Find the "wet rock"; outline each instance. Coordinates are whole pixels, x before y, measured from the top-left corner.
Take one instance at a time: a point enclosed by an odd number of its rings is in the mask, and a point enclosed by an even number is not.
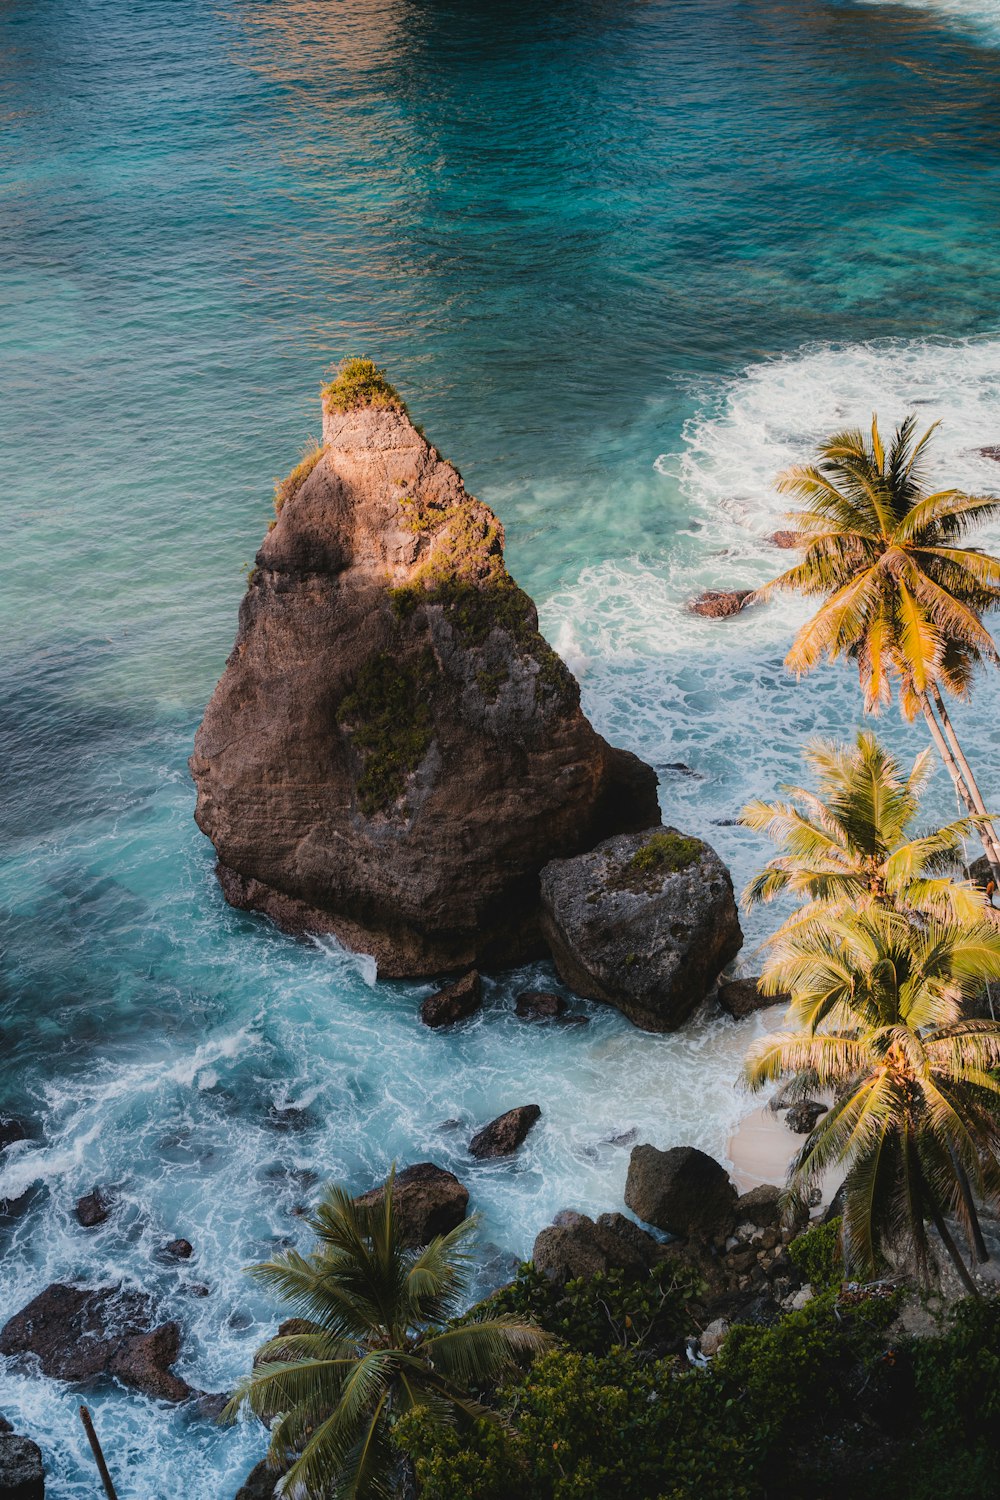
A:
[[[44,1470],[41,1451],[35,1443],[26,1437],[9,1433],[0,1436],[0,1500],[44,1500]]]
[[[535,1104],[529,1104],[509,1110],[486,1125],[471,1140],[468,1148],[471,1155],[479,1159],[486,1159],[507,1156],[517,1150],[541,1115],[541,1108]]]
[[[172,1260],[189,1260],[193,1254],[193,1247],[190,1242],[183,1238],[179,1238],[170,1241],[162,1247],[159,1253],[161,1257]]]
[[[621,1147],[631,1145],[637,1140],[638,1134],[638,1130],[634,1127],[612,1135],[605,1138],[607,1144],[614,1146]]]
[[[536,1269],[560,1284],[576,1278],[591,1279],[595,1274],[617,1269],[640,1275],[649,1270],[660,1256],[661,1247],[655,1239],[621,1214],[604,1214],[595,1222],[585,1215],[564,1209],[555,1218],[554,1223],[540,1232],[535,1241],[532,1256]]]
[[[19,1118],[5,1114],[0,1114],[0,1152],[16,1142],[32,1138],[31,1137],[28,1125]]]
[[[567,1000],[562,996],[553,992],[530,990],[522,992],[516,997],[515,1012],[518,1017],[525,1019],[546,1019],[561,1017],[567,1009]]]
[[[754,590],[718,591],[705,591],[689,603],[688,608],[690,612],[704,617],[716,619],[727,618],[741,612],[752,598]]]
[[[766,995],[759,989],[759,978],[740,978],[720,984],[718,991],[719,1005],[733,1018],[739,1020],[759,1010],[780,1004],[787,1005],[791,997],[785,994],[773,995]]]
[[[457,981],[425,999],[421,1007],[421,1019],[427,1027],[436,1028],[452,1024],[473,1014],[481,1007],[481,980],[478,971],[472,970]]]
[[[14,1431],[12,1424],[0,1413],[0,1435],[8,1434]]]
[[[106,1221],[113,1206],[113,1200],[95,1186],[91,1193],[80,1198],[75,1207],[75,1215],[80,1225],[85,1228],[97,1227]]]
[[[174,1402],[185,1400],[194,1393],[188,1385],[169,1371],[180,1351],[180,1326],[172,1322],[151,1328],[153,1305],[145,1295],[122,1287],[83,1288],[56,1283],[49,1286],[5,1325],[0,1334],[0,1355],[35,1355],[42,1373],[53,1378],[82,1383],[109,1375],[149,1396]]]
[[[749,1223],[759,1228],[773,1227],[780,1223],[782,1215],[781,1204],[782,1190],[775,1185],[763,1184],[739,1196],[735,1208],[734,1215],[738,1224]]]
[[[397,1174],[395,1180],[395,1204],[402,1241],[408,1247],[422,1246],[437,1236],[448,1233],[464,1220],[467,1213],[469,1197],[468,1191],[453,1174],[429,1162],[412,1165]],[[363,1205],[376,1205],[382,1202],[385,1186],[379,1186],[354,1200]]]
[[[789,530],[777,530],[768,539],[772,545],[780,549],[788,550],[795,549],[803,545],[803,538],[799,533]]]
[[[819,1119],[827,1112],[828,1106],[815,1100],[807,1099],[791,1105],[785,1115],[785,1123],[791,1131],[800,1134],[810,1134]]]
[[[235,1495],[234,1500],[274,1500],[275,1488],[283,1470],[270,1468],[266,1459],[260,1461],[251,1471],[246,1480]]]
[[[979,455],[996,462],[1000,462],[1000,445],[990,445],[981,447],[976,450]]]
[[[424,438],[387,385],[384,404],[359,404],[343,381],[325,401],[322,450],[282,486],[277,522],[263,539],[240,611],[236,642],[197,734],[190,766],[197,788],[196,821],[216,847],[222,891],[233,905],[266,913],[289,930],[333,932],[350,947],[374,955],[381,976],[427,976],[491,962],[510,964],[543,953],[537,926],[537,876],[544,862],[657,820],[656,774],[635,757],[606,744],[583,715],[576,679],[539,633],[536,607],[506,571],[503,528],[488,507],[467,493],[460,475]]]
[[[712,1158],[694,1147],[676,1147],[663,1152],[647,1144],[635,1147],[631,1154],[624,1197],[627,1205],[644,1222],[683,1237],[693,1236],[705,1239],[716,1239],[734,1223],[737,1194],[724,1169]]]
[[[588,854],[547,864],[541,875],[542,925],[561,979],[578,994],[613,1005],[644,1030],[660,1032],[678,1029],[715,984],[719,973],[740,949],[742,938],[730,875],[716,853],[704,842],[669,829],[651,829],[642,834],[621,835],[605,841]]]
[[[226,1393],[207,1393],[199,1395],[194,1399],[193,1407],[198,1417],[206,1421],[217,1422],[228,1403],[231,1397]]]

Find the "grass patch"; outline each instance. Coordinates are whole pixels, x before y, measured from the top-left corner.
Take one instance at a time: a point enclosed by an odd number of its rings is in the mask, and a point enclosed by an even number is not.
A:
[[[406,413],[406,405],[376,364],[368,358],[348,358],[339,365],[334,379],[321,389],[326,410],[344,412],[362,407],[396,408]]]
[[[433,735],[432,715],[428,700],[437,675],[436,661],[428,649],[413,663],[400,663],[386,652],[372,657],[359,672],[352,689],[341,702],[336,716],[362,758],[362,768],[357,785],[358,799],[363,812],[370,817],[389,810],[404,794],[408,776],[416,769],[428,751]]]
[[[698,839],[668,830],[653,835],[634,853],[610,884],[615,888],[639,891],[655,889],[666,875],[677,873],[689,867],[700,858],[705,845]]]
[[[283,507],[298,491],[316,466],[326,449],[314,440],[304,452],[300,461],[284,479],[275,479],[274,490],[274,507],[276,516],[280,514]]]

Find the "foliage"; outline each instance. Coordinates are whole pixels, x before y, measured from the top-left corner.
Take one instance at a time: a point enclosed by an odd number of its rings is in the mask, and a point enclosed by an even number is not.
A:
[[[327,409],[343,412],[360,407],[393,407],[405,412],[405,404],[377,365],[369,358],[349,358],[338,366],[335,378],[322,389],[323,402]]]
[[[954,872],[964,851],[963,836],[972,824],[967,818],[914,837],[913,825],[920,812],[920,795],[929,777],[929,749],[918,756],[908,775],[871,732],[859,731],[853,746],[816,739],[805,752],[805,761],[816,774],[817,792],[794,786],[783,787],[787,800],[772,803],[756,799],[742,810],[741,823],[768,836],[781,850],[748,885],[742,898],[748,908],[790,892],[807,902],[779,931],[778,938],[792,926],[873,901],[915,911],[973,921],[982,919],[983,895],[971,882],[957,881],[940,872],[946,864]]]
[[[619,1347],[662,1353],[673,1349],[690,1326],[690,1305],[704,1292],[702,1281],[691,1267],[679,1261],[658,1264],[646,1277],[639,1278],[619,1269],[558,1284],[528,1263],[522,1265],[515,1280],[482,1305],[491,1313],[500,1312],[530,1320],[577,1351],[601,1355]]]
[[[699,839],[668,830],[653,835],[635,851],[619,875],[617,884],[625,888],[640,889],[651,884],[658,884],[664,876],[682,871],[697,861],[704,852],[705,846]]]
[[[791,992],[788,1022],[800,1030],[770,1034],[751,1050],[744,1074],[755,1090],[786,1076],[810,1073],[820,1088],[835,1093],[835,1103],[818,1121],[791,1165],[790,1185],[805,1190],[835,1164],[845,1164],[844,1256],[849,1269],[866,1276],[876,1273],[886,1254],[906,1243],[911,1248],[916,1268],[927,1279],[931,1250],[925,1222],[931,1220],[969,1290],[974,1289],[943,1222],[946,1212],[957,1215],[971,1242],[979,1230],[973,1196],[1000,1201],[1000,1085],[991,1071],[1000,1067],[1000,1024],[963,1018],[963,1003],[976,996],[984,980],[1000,976],[1000,928],[984,921],[974,926],[927,921],[921,927],[891,909],[873,906],[793,930],[773,949],[764,974],[769,988]]]
[[[841,1242],[842,1218],[837,1216],[827,1222],[821,1222],[811,1226],[789,1244],[789,1255],[794,1265],[817,1292],[837,1288],[841,1285],[843,1278],[843,1260]]]
[[[276,515],[280,515],[283,506],[296,494],[324,454],[326,448],[313,440],[312,444],[305,450],[300,461],[285,478],[276,480],[274,488],[274,507]]]
[[[531,1324],[501,1316],[448,1326],[464,1297],[469,1256],[465,1246],[475,1222],[470,1220],[416,1252],[401,1246],[392,1173],[381,1202],[363,1206],[342,1189],[330,1187],[309,1222],[320,1243],[308,1257],[291,1250],[250,1271],[258,1280],[277,1291],[303,1322],[262,1346],[253,1373],[240,1384],[224,1415],[232,1421],[244,1406],[272,1425],[269,1460],[274,1469],[286,1469],[285,1490],[306,1500],[352,1500],[389,1496],[396,1459],[390,1441],[391,1425],[400,1414],[419,1406],[437,1423],[486,1414],[468,1390],[488,1385],[515,1368],[516,1356],[543,1350],[547,1337]]]
[[[747,1500],[754,1494],[751,1461],[746,1457],[719,1384],[694,1374],[677,1375],[669,1361],[643,1362],[619,1350],[602,1357],[559,1349],[543,1356],[505,1394],[505,1406],[511,1425],[502,1444],[481,1424],[468,1436],[436,1432],[410,1417],[398,1426],[397,1439],[413,1460],[423,1500],[565,1500],[691,1500],[706,1494],[717,1500]]]
[[[363,766],[358,781],[358,800],[367,817],[386,811],[404,794],[407,776],[418,767],[430,747],[433,723],[428,697],[438,671],[433,655],[428,649],[413,662],[397,661],[387,653],[375,654],[361,669],[350,692],[340,702],[337,719],[348,730],[355,748],[363,755]]]
[[[874,417],[870,435],[856,429],[835,434],[820,446],[817,464],[792,468],[779,479],[778,489],[799,499],[806,507],[787,518],[804,545],[803,559],[760,591],[765,595],[784,588],[827,600],[798,634],[786,661],[799,674],[812,670],[822,658],[846,655],[856,660],[868,710],[875,711],[890,700],[893,678],[898,679],[903,709],[912,718],[921,697],[936,683],[964,697],[976,663],[1000,660],[995,645],[978,616],[1000,602],[1000,559],[960,545],[971,527],[1000,515],[1000,498],[969,495],[952,488],[929,493],[924,486],[923,466],[933,427],[916,439],[916,418],[911,415],[899,426],[886,450]]]

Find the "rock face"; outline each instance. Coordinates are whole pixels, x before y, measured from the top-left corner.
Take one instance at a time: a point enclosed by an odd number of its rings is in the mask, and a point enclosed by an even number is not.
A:
[[[522,992],[516,997],[515,1012],[519,1018],[528,1020],[557,1018],[563,1015],[568,1007],[565,997],[553,992],[528,990]]]
[[[478,1132],[470,1142],[469,1151],[472,1156],[481,1159],[497,1158],[512,1154],[523,1142],[533,1126],[541,1116],[541,1108],[536,1104],[529,1104],[509,1110],[495,1119]]]
[[[395,1180],[395,1198],[397,1217],[404,1246],[415,1247],[424,1245],[437,1236],[446,1234],[466,1218],[469,1198],[468,1191],[453,1174],[429,1162],[412,1165],[397,1174]],[[355,1201],[364,1205],[381,1204],[384,1193],[384,1185],[363,1194]]]
[[[35,1443],[26,1437],[15,1435],[0,1435],[0,1500],[44,1500],[44,1472],[41,1451]]]
[[[546,860],[585,849],[611,834],[658,821],[655,773],[634,756],[608,746],[581,713],[577,682],[538,632],[536,608],[505,570],[502,526],[487,507],[466,493],[460,474],[417,431],[398,397],[368,362],[357,361],[324,394],[323,446],[278,487],[278,518],[260,548],[240,614],[236,643],[198,731],[190,764],[197,788],[196,820],[217,847],[221,887],[231,904],[265,912],[289,930],[332,931],[350,947],[373,953],[383,976],[419,976],[538,954],[537,875]]]
[[[693,1147],[677,1147],[663,1152],[647,1144],[635,1147],[631,1154],[625,1192],[625,1202],[645,1223],[683,1237],[715,1238],[734,1222],[737,1194],[725,1171],[713,1158]]]
[[[671,830],[650,829],[644,833],[610,838],[588,854],[547,864],[541,875],[542,924],[561,978],[577,993],[616,1006],[638,1026],[648,1031],[671,1031],[682,1025],[714,985],[720,970],[738,953],[742,940],[731,880],[725,867],[709,845]]]
[[[433,1029],[454,1023],[475,1013],[481,1006],[481,981],[478,971],[473,970],[453,984],[425,999],[421,1007],[421,1021]]]
[[[558,1283],[577,1278],[591,1279],[595,1274],[620,1269],[638,1275],[648,1271],[662,1255],[663,1247],[650,1235],[623,1215],[616,1213],[603,1214],[595,1221],[580,1213],[564,1210],[557,1215],[553,1224],[540,1232],[535,1241],[532,1256],[536,1269]]]
[[[741,612],[752,598],[753,590],[737,590],[735,591],[705,591],[691,602],[688,607],[690,612],[704,617],[717,619],[726,618]]]
[[[97,1227],[108,1219],[112,1205],[111,1200],[104,1195],[99,1188],[95,1187],[93,1191],[79,1199],[75,1207],[75,1215],[81,1227],[88,1228]]]
[[[720,984],[718,991],[719,1005],[733,1018],[739,1020],[759,1010],[780,1004],[787,1005],[790,999],[788,995],[766,995],[760,990],[758,978],[741,978]]]
[[[80,1383],[111,1375],[152,1398],[178,1402],[194,1394],[188,1384],[169,1371],[180,1350],[180,1328],[174,1321],[152,1328],[152,1303],[140,1293],[119,1287],[88,1289],[52,1283],[0,1330],[0,1355],[35,1355],[45,1376]]]

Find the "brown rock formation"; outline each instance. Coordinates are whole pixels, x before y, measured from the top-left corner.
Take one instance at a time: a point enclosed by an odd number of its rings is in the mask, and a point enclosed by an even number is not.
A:
[[[374,368],[359,360],[325,392],[323,443],[277,490],[278,518],[262,544],[241,610],[236,644],[197,733],[191,767],[198,789],[196,820],[216,846],[222,890],[233,905],[264,911],[288,929],[332,931],[351,947],[373,953],[383,976],[415,976],[522,957],[541,951],[536,918],[539,870],[550,858],[577,853],[611,834],[659,821],[654,772],[598,736],[580,709],[578,684],[538,632],[536,610],[503,565],[503,528],[489,509],[466,493],[460,474],[415,429],[402,403]]]
[[[402,1243],[407,1248],[423,1246],[436,1236],[447,1234],[466,1218],[469,1199],[469,1192],[452,1173],[431,1163],[426,1162],[412,1165],[397,1173],[394,1182],[394,1202]],[[354,1201],[367,1207],[380,1207],[384,1200],[385,1186],[381,1185],[368,1191]]]

